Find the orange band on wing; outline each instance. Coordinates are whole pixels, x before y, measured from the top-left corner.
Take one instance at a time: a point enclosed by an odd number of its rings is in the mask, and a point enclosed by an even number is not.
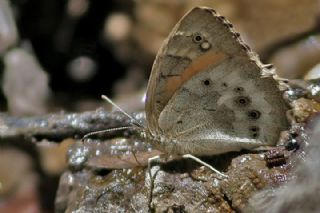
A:
[[[170,98],[182,84],[198,73],[204,70],[210,65],[210,66],[214,65],[215,66],[219,64],[223,61],[229,56],[225,54],[226,53],[209,51],[205,54],[199,57],[191,64],[184,70],[180,73],[182,74],[178,76],[173,76],[169,78],[168,79],[166,85],[166,97]]]

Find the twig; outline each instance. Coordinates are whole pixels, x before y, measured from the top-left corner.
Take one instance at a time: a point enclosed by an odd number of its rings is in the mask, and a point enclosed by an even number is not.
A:
[[[20,143],[23,141],[26,142],[36,142],[45,139],[50,141],[59,142],[66,138],[80,138],[84,135],[91,132],[112,128],[126,126],[130,125],[130,120],[125,116],[116,112],[114,113],[110,113],[102,109],[98,109],[95,111],[91,111],[80,113],[73,113],[69,114],[63,113],[47,115],[40,117],[12,117],[5,114],[0,114],[0,145],[4,143],[16,141]],[[123,134],[123,132],[115,131],[108,134],[116,135]],[[97,135],[97,137],[101,137],[101,135]]]

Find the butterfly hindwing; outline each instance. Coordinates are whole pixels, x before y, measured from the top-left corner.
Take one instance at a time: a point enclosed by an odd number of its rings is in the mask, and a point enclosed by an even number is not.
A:
[[[259,68],[244,58],[239,58],[240,61],[235,58],[226,61],[217,66],[211,67],[195,76],[185,83],[172,97],[159,116],[159,126],[163,134],[170,138],[174,138],[181,143],[191,144],[183,147],[191,148],[185,151],[182,147],[179,151],[195,154],[212,154],[251,148],[266,145],[273,145],[276,141],[280,131],[285,130],[287,124],[285,115],[286,107],[277,88],[276,82],[272,79],[262,78],[243,74],[243,72],[259,72]],[[223,77],[220,77],[221,73],[225,73]],[[260,89],[261,84],[265,86]],[[238,66],[240,62],[243,66]]]

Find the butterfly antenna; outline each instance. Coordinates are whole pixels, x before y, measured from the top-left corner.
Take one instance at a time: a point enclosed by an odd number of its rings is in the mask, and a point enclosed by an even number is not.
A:
[[[100,134],[113,131],[117,131],[121,130],[128,129],[132,128],[132,126],[127,126],[123,127],[120,127],[114,128],[103,130],[102,130],[91,132],[83,136],[82,141],[86,140],[88,138],[93,135]]]
[[[133,121],[135,122],[133,124],[141,128],[145,128],[144,127],[138,120],[134,118],[122,109],[109,98],[107,96],[103,95],[101,97],[108,102],[113,106],[115,107],[121,112]]]

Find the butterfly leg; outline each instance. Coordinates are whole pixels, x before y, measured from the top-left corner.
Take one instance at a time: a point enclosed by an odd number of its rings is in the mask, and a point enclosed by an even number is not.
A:
[[[151,211],[153,209],[152,202],[153,194],[154,184],[154,180],[157,172],[153,173],[155,174],[153,176],[151,170],[152,163],[157,162],[161,159],[160,155],[158,155],[153,157],[152,157],[148,159],[148,172],[150,180],[150,188],[148,202],[149,211]]]
[[[139,161],[136,155],[136,151],[134,150],[133,149],[132,154],[138,166],[142,167],[142,165]]]
[[[208,168],[214,172],[218,174],[224,178],[228,178],[228,176],[219,171],[210,165],[206,163],[198,158],[190,154],[186,154],[181,157],[186,158],[188,158],[193,160],[203,165]]]

